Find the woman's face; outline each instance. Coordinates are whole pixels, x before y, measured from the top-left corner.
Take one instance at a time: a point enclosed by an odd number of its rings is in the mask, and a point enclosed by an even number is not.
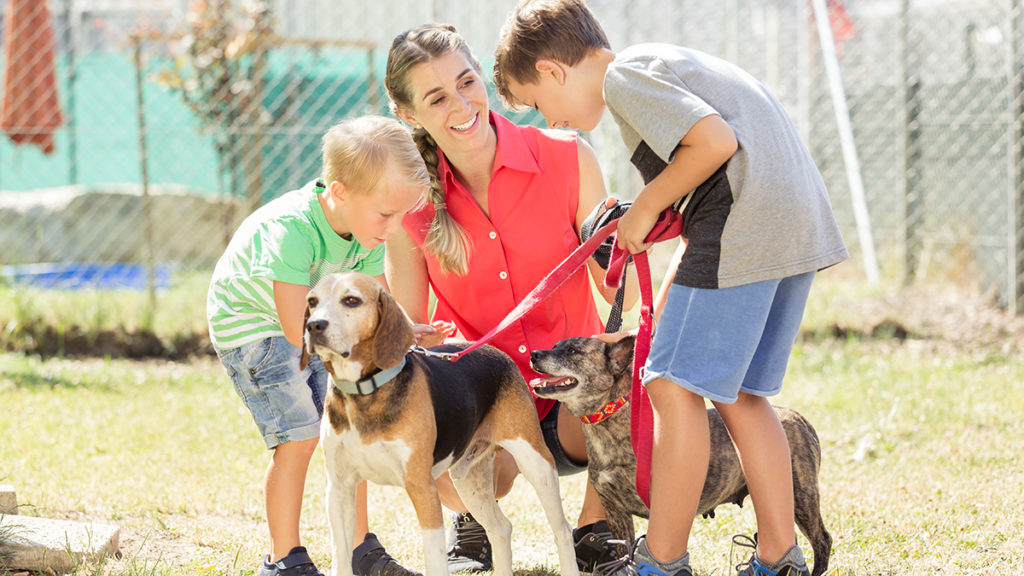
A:
[[[422,126],[448,155],[459,150],[474,151],[486,146],[491,131],[488,116],[489,108],[486,87],[474,64],[461,53],[452,52],[415,66],[408,71],[408,79],[412,94],[412,109],[399,109],[399,115],[410,124]]]

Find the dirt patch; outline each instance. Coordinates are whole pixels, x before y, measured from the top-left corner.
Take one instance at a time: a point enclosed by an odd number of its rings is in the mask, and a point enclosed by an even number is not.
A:
[[[62,330],[49,326],[21,330],[16,334],[6,336],[3,341],[3,348],[9,351],[46,357],[103,357],[133,359],[145,359],[156,358],[174,360],[182,360],[194,357],[216,355],[206,333],[179,334],[169,338],[163,338],[149,330],[86,330],[78,326],[73,325]]]
[[[906,340],[911,339],[929,342],[937,346],[947,345],[963,349],[990,348],[1006,353],[1024,351],[1024,315],[1015,315],[999,307],[987,297],[945,287],[927,286],[907,287],[894,295],[837,302],[833,305],[844,307],[848,321],[832,323],[820,331],[805,332],[804,337],[810,339],[821,337]]]

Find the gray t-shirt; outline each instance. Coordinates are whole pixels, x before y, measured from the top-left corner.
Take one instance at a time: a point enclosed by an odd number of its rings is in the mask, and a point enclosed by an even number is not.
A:
[[[717,113],[733,128],[739,149],[721,169],[682,200],[684,236],[689,241],[674,283],[699,288],[722,288],[797,275],[831,266],[849,257],[832,212],[824,181],[783,107],[760,82],[733,64],[695,50],[664,44],[640,44],[621,51],[607,69],[604,84],[605,101],[645,182],[651,182],[671,160],[679,143],[697,121]]]

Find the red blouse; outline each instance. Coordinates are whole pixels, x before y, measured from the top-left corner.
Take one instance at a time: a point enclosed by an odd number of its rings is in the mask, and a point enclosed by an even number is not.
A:
[[[493,173],[488,192],[489,219],[462,184],[458,183],[440,149],[439,173],[445,188],[447,210],[463,226],[470,240],[467,275],[444,274],[435,258],[422,246],[435,212],[430,202],[405,217],[402,224],[411,238],[422,250],[427,263],[430,283],[437,298],[433,319],[452,321],[467,339],[475,341],[495,327],[554,268],[580,244],[574,225],[579,199],[579,168],[576,133],[543,132],[533,126],[518,126],[492,111],[489,118],[496,131],[497,145]],[[596,308],[587,271],[582,267],[555,293],[489,342],[511,356],[528,382],[539,375],[529,367],[531,350],[551,348],[558,340],[573,336],[587,336],[604,331]],[[540,418],[545,416],[555,401],[534,397]]]

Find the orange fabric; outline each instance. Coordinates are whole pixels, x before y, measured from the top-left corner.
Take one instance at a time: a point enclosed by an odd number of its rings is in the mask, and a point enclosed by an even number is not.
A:
[[[3,52],[5,63],[3,85],[3,100],[0,109],[0,128],[17,144],[36,144],[47,154],[54,152],[54,133],[63,123],[58,96],[54,66],[55,46],[50,15],[44,0],[8,0],[5,11]]]
[[[467,190],[456,180],[442,154],[438,169],[445,187],[447,209],[471,237],[468,275],[443,274],[437,261],[424,250],[432,287],[438,299],[432,319],[453,321],[467,340],[476,340],[498,325],[541,280],[580,244],[574,226],[579,197],[579,168],[576,135],[570,132],[549,136],[534,127],[518,126],[492,111],[490,119],[497,133],[497,150],[488,198],[489,216],[484,214]],[[556,292],[489,342],[512,357],[528,382],[539,375],[528,366],[531,350],[551,348],[557,341],[572,336],[587,336],[604,331],[595,305],[586,267],[581,267]],[[427,229],[434,216],[433,206],[429,204],[405,217],[403,225],[415,243],[423,248]],[[548,399],[535,398],[539,416],[544,417],[554,403]]]

